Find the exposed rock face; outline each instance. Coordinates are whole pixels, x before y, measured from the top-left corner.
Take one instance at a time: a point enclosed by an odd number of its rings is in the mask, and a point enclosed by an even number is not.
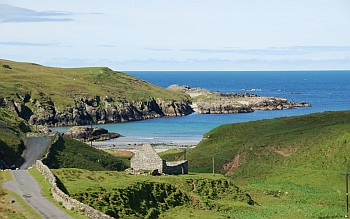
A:
[[[189,94],[192,98],[203,95],[207,94],[211,94],[211,92],[209,90],[201,88],[192,88],[188,86],[184,85],[183,86],[176,84],[172,85],[170,85],[167,89],[175,91],[178,91],[183,92]]]
[[[109,97],[102,98],[98,96],[90,99],[86,98],[82,98],[75,100],[75,106],[62,110],[55,107],[55,103],[49,97],[42,93],[40,99],[32,99],[29,93],[23,97],[17,94],[18,100],[9,100],[5,98],[0,100],[0,104],[10,109],[15,112],[21,117],[29,121],[30,124],[54,126],[65,126],[84,125],[92,123],[97,124],[121,122],[134,121],[161,117],[170,116],[182,116],[187,115],[193,112],[189,102],[165,101],[161,99],[153,99],[145,101],[116,101]]]
[[[69,129],[65,134],[64,132],[64,136],[73,138],[81,140],[91,141],[102,140],[108,140],[113,138],[117,138],[121,136],[120,134],[116,133],[109,133],[108,130],[101,128],[91,128],[84,126],[76,126]]]
[[[194,98],[192,108],[197,112],[203,114],[217,114],[240,113],[245,113],[252,112],[256,110],[275,110],[290,109],[296,107],[311,107],[311,104],[305,102],[297,103],[293,101],[289,101],[285,98],[267,97],[261,97],[254,94],[245,93],[241,94],[237,93],[231,93],[211,92],[207,90],[200,88],[190,88],[189,86],[171,85],[168,89],[179,91],[189,94],[190,96]]]
[[[220,103],[214,102],[216,103],[210,102],[202,102],[198,103],[197,101],[197,112],[201,114],[221,114],[240,113],[244,113],[253,112],[254,110],[249,107],[234,103]]]

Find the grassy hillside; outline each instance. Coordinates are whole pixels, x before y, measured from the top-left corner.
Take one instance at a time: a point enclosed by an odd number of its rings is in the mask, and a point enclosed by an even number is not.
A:
[[[30,131],[29,127],[24,120],[20,118],[15,114],[5,109],[0,108],[0,160],[4,160],[7,165],[13,165],[21,162],[21,155],[24,149],[23,139],[24,137],[24,133]]]
[[[20,98],[16,94],[23,96],[29,93],[33,99],[42,99],[42,93],[51,98],[57,108],[61,110],[74,106],[74,100],[81,97],[90,98],[97,96],[103,97],[108,96],[116,100],[127,100],[132,101],[149,100],[153,98],[160,98],[164,100],[187,100],[189,97],[185,94],[174,92],[161,88],[129,75],[103,67],[79,68],[59,68],[47,67],[36,64],[16,62],[0,59],[0,75],[1,79],[0,84],[1,97],[12,99]]]
[[[122,160],[101,150],[92,147],[86,144],[76,140],[70,138],[66,138],[60,137],[58,141],[50,147],[50,152],[47,158],[42,161],[50,168],[78,168],[90,170],[123,170],[127,168]]]
[[[207,159],[212,157],[216,158],[215,170],[224,173],[231,171],[234,175],[247,177],[253,175],[273,172],[273,169],[263,167],[266,165],[272,165],[275,167],[289,166],[322,170],[343,171],[350,171],[350,111],[344,111],[342,112],[331,112],[311,114],[305,116],[282,118],[235,124],[224,125],[214,129],[204,135],[204,139],[199,144],[199,145],[188,153],[188,159],[191,160],[191,170],[196,171],[205,172],[212,171],[212,159]],[[239,166],[237,169],[229,168],[230,164],[233,164],[235,156]],[[247,170],[253,163],[261,166]]]
[[[237,183],[245,188],[261,206],[259,210],[237,212],[233,215],[239,218],[279,218],[283,217],[296,218],[336,218],[345,215],[345,176],[340,174],[350,171],[350,110],[341,112],[333,112],[319,113],[296,117],[282,118],[221,126],[205,134],[204,138],[196,148],[188,152],[190,170],[200,172],[212,172],[212,158],[214,157],[216,172],[224,173],[234,179]]]

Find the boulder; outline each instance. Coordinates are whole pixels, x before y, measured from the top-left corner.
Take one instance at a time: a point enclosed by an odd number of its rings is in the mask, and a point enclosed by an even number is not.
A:
[[[2,65],[3,68],[12,69],[10,65]]]
[[[64,134],[65,137],[75,138],[76,139],[86,141],[96,141],[109,140],[109,139],[121,137],[121,135],[117,133],[111,133],[107,130],[103,128],[90,128],[86,126],[74,126],[66,132]]]

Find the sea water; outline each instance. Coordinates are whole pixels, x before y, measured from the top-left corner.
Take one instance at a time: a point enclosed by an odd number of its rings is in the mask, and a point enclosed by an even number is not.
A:
[[[277,71],[269,72],[259,71],[237,72],[228,72],[212,71],[208,72],[200,71],[187,71],[141,72],[127,72],[127,73],[161,87],[167,87],[173,84],[187,85],[191,87],[198,87],[205,88],[211,91],[218,91],[226,93],[232,92],[241,93],[252,93],[262,96],[271,96],[284,98],[298,102],[304,101],[313,105],[309,108],[300,108],[270,111],[256,111],[252,113],[226,114],[199,114],[195,113],[184,117],[175,117],[154,119],[134,122],[98,125],[99,126],[107,129],[111,132],[117,132],[126,137],[110,140],[111,141],[149,142],[152,143],[198,143],[202,138],[205,133],[218,126],[223,124],[234,123],[290,116],[302,115],[317,112],[345,110],[350,110],[350,71]],[[68,128],[62,128],[58,131],[64,131]]]

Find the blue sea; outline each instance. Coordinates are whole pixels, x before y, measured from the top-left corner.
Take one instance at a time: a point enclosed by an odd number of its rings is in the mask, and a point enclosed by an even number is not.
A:
[[[303,115],[316,112],[350,110],[350,71],[275,71],[271,72],[259,71],[230,72],[210,71],[188,71],[140,72],[127,72],[127,73],[164,88],[174,84],[187,85],[191,87],[200,87],[208,89],[212,91],[244,93],[252,93],[262,96],[270,96],[286,98],[298,102],[305,101],[312,104],[312,107],[308,108],[287,109],[279,111],[256,111],[252,113],[228,114],[217,114],[207,115],[195,113],[187,116],[181,117],[162,118],[126,123],[97,125],[113,132],[117,132],[126,137],[112,140],[113,141],[147,142],[156,143],[198,143],[206,132],[222,124],[235,123],[289,116]]]

